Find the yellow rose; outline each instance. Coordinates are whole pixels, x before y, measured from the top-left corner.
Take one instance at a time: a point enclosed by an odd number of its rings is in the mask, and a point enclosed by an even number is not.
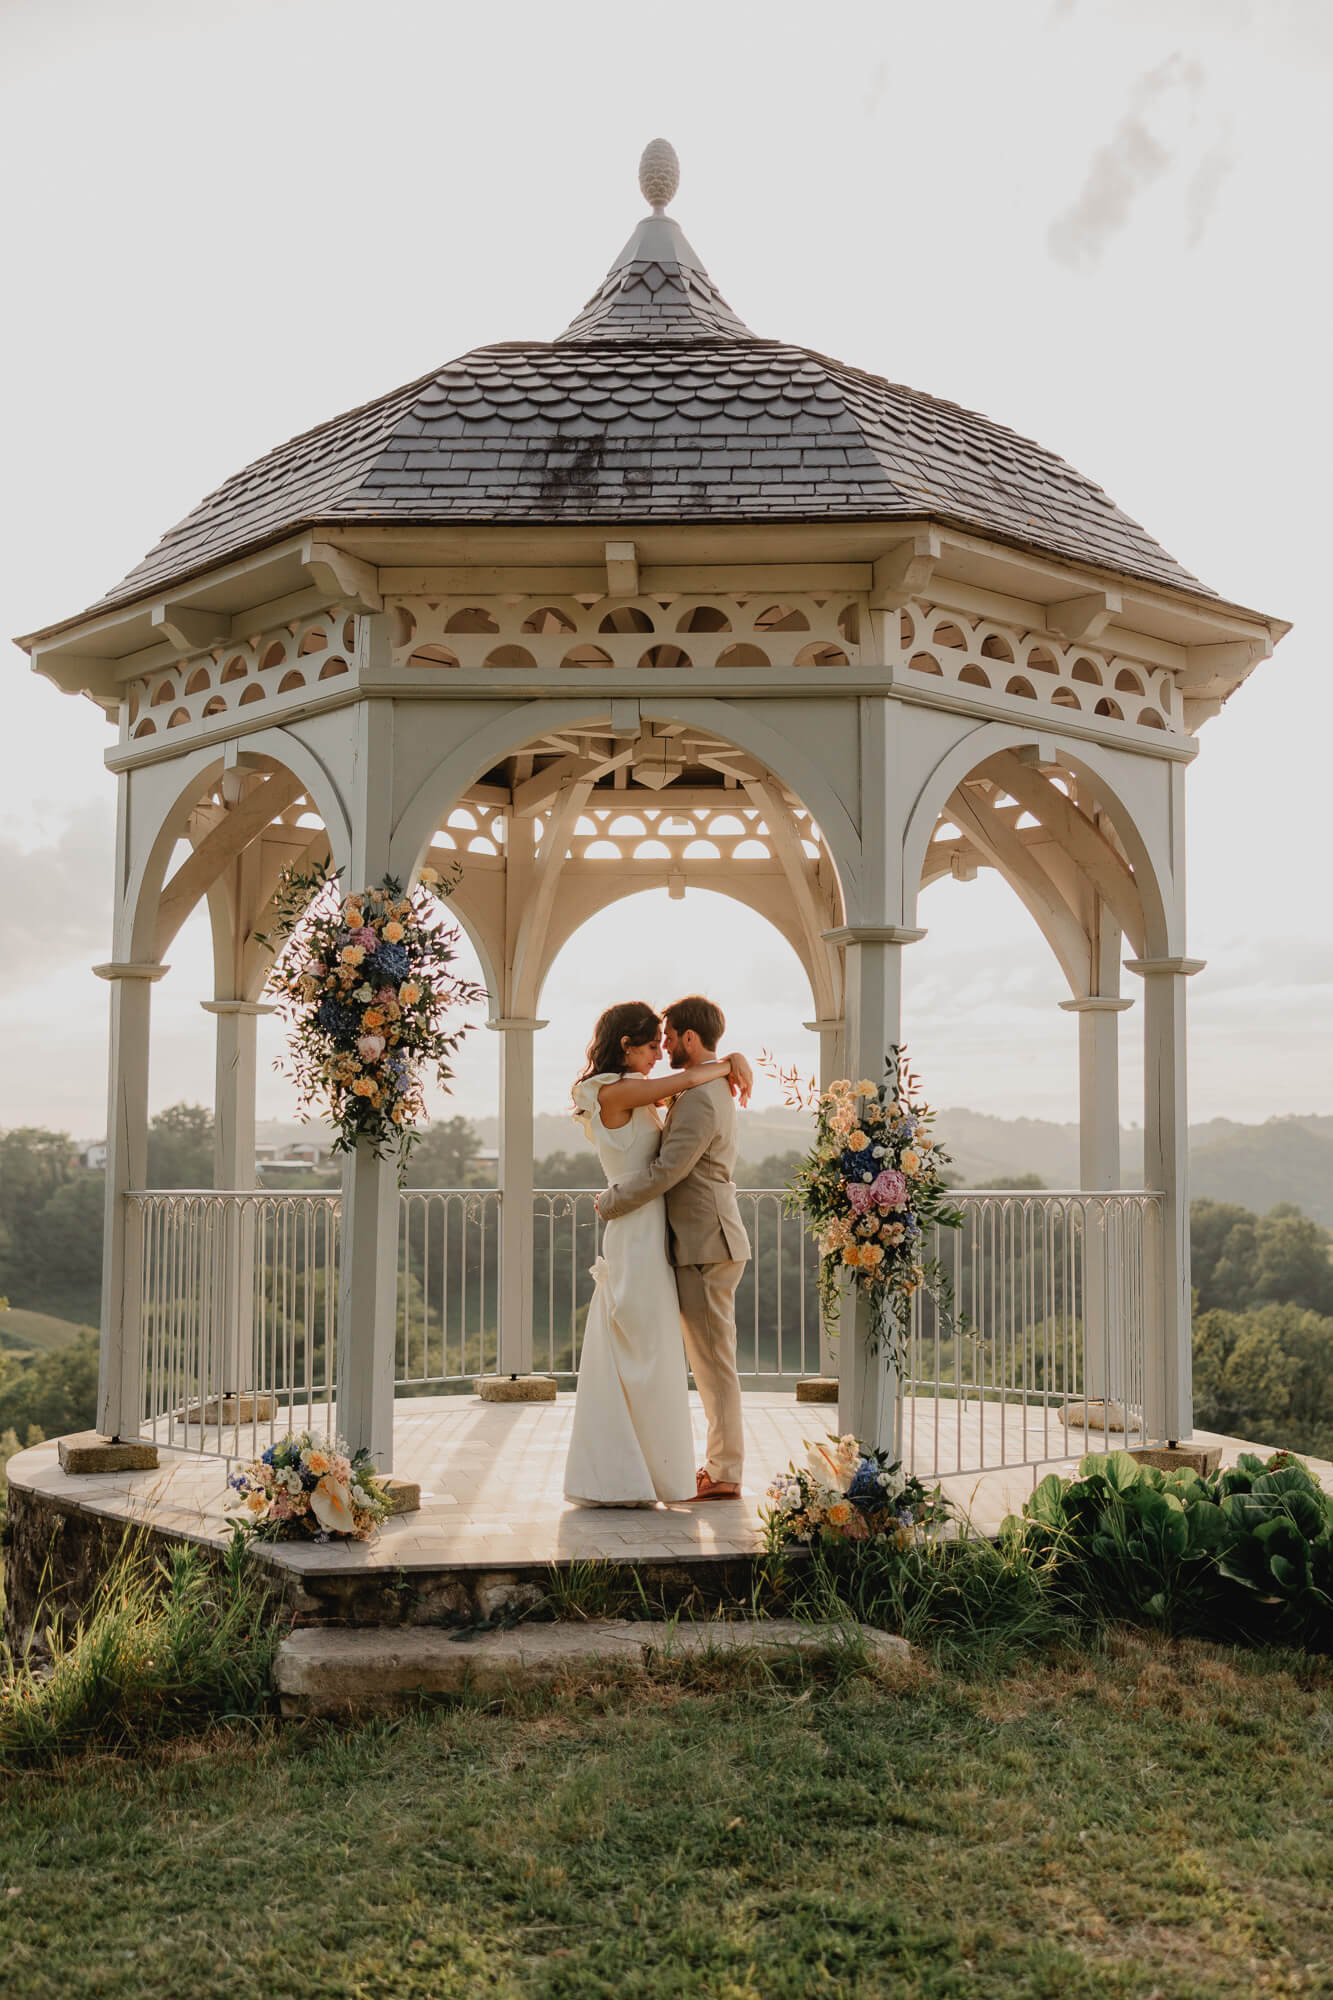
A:
[[[361,1075],[352,1084],[353,1093],[361,1097],[373,1097],[376,1093],[376,1086],[370,1078]]]
[[[399,989],[398,999],[405,1005],[411,1005],[419,1000],[421,989],[417,982],[407,981]]]
[[[847,1144],[850,1149],[860,1152],[870,1144],[868,1135],[860,1128],[854,1130],[848,1135]]]
[[[840,1500],[830,1507],[826,1517],[829,1523],[836,1527],[842,1527],[850,1520],[853,1510],[851,1504],[845,1500]]]
[[[404,929],[401,923],[394,920],[385,924],[383,934],[386,940],[392,943],[400,941],[404,935]]]
[[[328,1457],[325,1453],[316,1450],[305,1454],[305,1468],[317,1475],[322,1475],[330,1469],[330,1462]]]
[[[856,1084],[856,1094],[865,1097],[878,1097],[878,1085],[871,1081],[863,1079]]]
[[[919,1169],[921,1164],[919,1156],[913,1151],[907,1150],[901,1157],[901,1167],[903,1172],[907,1174],[915,1174]]]
[[[366,954],[362,946],[350,945],[341,950],[340,959],[343,964],[353,967],[359,966],[364,959]]]

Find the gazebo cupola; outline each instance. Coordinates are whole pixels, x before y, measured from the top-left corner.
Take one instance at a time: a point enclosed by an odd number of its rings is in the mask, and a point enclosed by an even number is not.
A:
[[[182,921],[206,897],[214,931],[219,1188],[252,1187],[255,1023],[267,961],[254,943],[283,863],[328,852],[358,885],[442,855],[462,864],[455,906],[479,953],[502,1046],[500,1366],[529,1367],[532,1305],[532,1070],[543,980],[558,949],[598,907],[639,887],[711,885],[765,914],[794,946],[809,977],[822,1069],[876,1075],[898,1030],[901,966],[924,883],[998,869],[1052,945],[1078,1019],[1084,1188],[1119,1185],[1117,1038],[1123,961],[1144,991],[1146,1179],[1161,1196],[1161,1234],[1146,1268],[1152,1346],[1144,1393],[1152,1431],[1178,1437],[1190,1429],[1185,1073],[1184,777],[1199,729],[1287,629],[1208,590],[1088,479],[1047,450],[972,412],[752,331],[732,311],[671,216],[676,157],[655,140],[640,168],[649,210],[591,300],[557,339],[488,345],[276,449],[217,488],[99,603],[24,640],[36,670],[101,704],[119,728],[106,760],[119,785],[112,1023],[101,1425],[128,1434],[145,1417],[134,1202],[145,1176],[150,992]],[[341,1427],[391,1462],[396,1203],[393,1169],[365,1155],[348,1165],[343,1198],[338,1394]],[[842,1340],[843,1423],[890,1436],[895,1386],[883,1363]],[[217,1379],[224,1391],[245,1372],[234,1356]]]

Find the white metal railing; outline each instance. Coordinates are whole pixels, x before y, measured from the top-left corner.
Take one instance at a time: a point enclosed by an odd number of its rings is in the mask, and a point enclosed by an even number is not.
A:
[[[932,1231],[923,1252],[943,1265],[952,1295],[952,1313],[923,1293],[914,1310],[900,1405],[901,1452],[918,1471],[939,1476],[1042,1461],[1145,1440],[1154,1412],[1160,1343],[1150,1313],[1160,1282],[1155,1273],[1162,1197],[1141,1192],[961,1192],[954,1198],[964,1217],[961,1229]]]
[[[1153,1320],[1162,1198],[1151,1193],[958,1192],[965,1223],[925,1244],[948,1272],[957,1314],[943,1314],[924,1296],[914,1314],[900,1409],[902,1451],[920,1473],[940,1476],[1062,1457],[1091,1446],[1135,1441],[1152,1431],[1161,1347]],[[230,1457],[251,1455],[291,1427],[333,1427],[340,1207],[338,1192],[266,1191],[133,1193],[126,1198],[142,1272],[139,1375],[141,1424],[164,1443]],[[404,1190],[400,1200],[395,1377],[400,1395],[451,1394],[497,1368],[501,1193],[480,1189]],[[815,1248],[779,1189],[737,1190],[754,1253],[736,1298],[741,1379],[751,1388],[780,1388],[821,1367]],[[573,1386],[601,1237],[593,1189],[540,1189],[534,1194],[532,1367]],[[1065,1423],[1072,1403],[1098,1403],[1114,1428],[1098,1432]]]
[[[141,1269],[140,1342],[141,1425],[159,1442],[193,1451],[248,1457],[291,1428],[331,1429],[336,1359],[340,1198],[335,1192],[182,1191],[129,1193],[127,1226],[138,1231]]]

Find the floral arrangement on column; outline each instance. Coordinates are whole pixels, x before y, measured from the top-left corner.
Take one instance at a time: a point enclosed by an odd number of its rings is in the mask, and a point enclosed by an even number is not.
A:
[[[905,1050],[895,1046],[888,1055],[885,1081],[839,1079],[819,1094],[794,1073],[768,1066],[782,1084],[788,1102],[816,1112],[816,1142],[789,1188],[789,1209],[802,1214],[819,1250],[818,1287],[827,1322],[837,1321],[844,1288],[850,1282],[872,1302],[874,1340],[892,1339],[900,1353],[905,1349],[915,1294],[924,1288],[947,1317],[953,1318],[948,1278],[940,1261],[924,1256],[925,1241],[932,1227],[960,1228],[963,1213],[950,1205],[944,1171],[950,1156],[931,1136],[932,1111],[920,1096],[920,1081],[907,1066]]]
[[[453,1059],[469,1025],[457,1012],[483,1000],[482,989],[453,972],[460,935],[443,910],[454,883],[427,867],[409,892],[393,877],[353,894],[340,893],[337,871],[328,866],[285,871],[274,899],[277,920],[272,933],[255,936],[277,956],[267,983],[290,1034],[288,1072],[297,1085],[303,1117],[325,1106],[336,1132],[334,1150],[351,1152],[364,1139],[381,1158],[392,1152],[405,1164],[424,1114],[423,1079],[428,1071],[445,1087],[453,1077]]]

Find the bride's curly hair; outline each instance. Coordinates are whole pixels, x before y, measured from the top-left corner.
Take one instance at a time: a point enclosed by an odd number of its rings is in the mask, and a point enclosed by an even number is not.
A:
[[[624,1071],[624,1043],[635,1046],[653,1041],[660,1032],[661,1020],[657,1012],[644,1001],[616,1003],[598,1017],[586,1054],[585,1069],[575,1081],[580,1082],[597,1075]]]

